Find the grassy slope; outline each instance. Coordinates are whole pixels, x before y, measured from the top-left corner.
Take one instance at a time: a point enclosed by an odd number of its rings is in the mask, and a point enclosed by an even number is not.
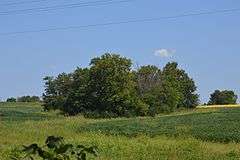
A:
[[[64,136],[69,142],[76,143],[83,143],[89,145],[91,144],[98,145],[100,149],[100,155],[98,159],[157,159],[239,159],[240,155],[240,144],[230,143],[219,143],[205,142],[196,138],[208,140],[213,140],[208,137],[217,137],[216,141],[226,141],[226,137],[235,138],[238,140],[238,136],[230,136],[238,133],[239,125],[237,124],[240,119],[240,109],[214,109],[200,110],[183,113],[179,115],[174,114],[169,116],[162,116],[155,118],[140,118],[126,119],[104,120],[89,120],[81,117],[53,119],[54,115],[42,113],[39,105],[27,104],[0,104],[0,114],[4,109],[5,116],[0,119],[0,159],[7,160],[7,154],[12,147],[34,142],[43,143],[46,136],[53,135],[57,135]],[[10,113],[16,110],[19,112],[27,113],[28,115],[43,114],[47,120],[39,119],[35,119],[34,116],[26,118],[19,116],[17,121],[14,114],[7,114],[8,108]],[[221,134],[222,132],[227,134]]]

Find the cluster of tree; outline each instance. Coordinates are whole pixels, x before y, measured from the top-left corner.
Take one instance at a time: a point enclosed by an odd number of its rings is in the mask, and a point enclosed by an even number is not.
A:
[[[44,106],[45,110],[58,109],[69,115],[75,115],[81,113],[87,116],[100,117],[138,116],[153,115],[163,112],[171,112],[178,108],[193,108],[197,106],[199,101],[196,92],[197,87],[193,81],[184,70],[178,68],[178,64],[175,62],[168,63],[162,70],[156,66],[150,65],[141,67],[136,70],[132,70],[132,62],[130,59],[114,54],[105,54],[100,57],[94,58],[92,59],[88,68],[78,68],[72,73],[67,74],[65,73],[60,74],[56,77],[45,77],[45,92],[43,95]]]
[[[23,96],[16,98],[12,97],[7,99],[6,102],[40,102],[40,100],[41,102],[40,97],[36,96]]]
[[[5,101],[8,102],[17,102],[17,99],[13,97],[9,98]]]
[[[236,104],[237,102],[238,96],[233,92],[235,91],[227,90],[222,91],[218,90],[214,90],[216,91],[210,95],[210,99],[208,103],[210,105],[221,105],[232,104]]]

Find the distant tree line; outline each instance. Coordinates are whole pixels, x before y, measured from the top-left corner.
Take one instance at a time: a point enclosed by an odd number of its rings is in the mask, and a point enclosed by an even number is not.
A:
[[[214,93],[213,92],[210,96],[210,99],[208,103],[210,105],[221,105],[232,104],[236,104],[237,102],[238,96],[233,92],[235,91],[227,90],[219,91],[221,90],[215,90]]]
[[[179,108],[195,108],[199,102],[199,96],[196,92],[197,88],[193,80],[184,70],[179,68],[177,62],[171,62],[161,69],[159,67],[152,65],[142,66],[135,70],[132,69],[132,60],[129,59],[116,54],[106,54],[92,59],[88,68],[77,68],[73,73],[62,73],[55,77],[45,77],[45,93],[43,94],[44,110],[54,110],[58,109],[69,115],[76,115],[80,113],[90,117],[124,117],[153,115],[164,112],[171,112]]]
[[[41,101],[40,97],[36,96],[22,96],[20,97],[15,98],[13,97],[7,99],[6,102],[40,102]]]

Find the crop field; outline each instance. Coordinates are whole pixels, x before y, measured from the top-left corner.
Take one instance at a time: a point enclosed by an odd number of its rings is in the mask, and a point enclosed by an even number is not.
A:
[[[98,122],[86,125],[82,127],[82,130],[103,133],[109,135],[121,135],[129,137],[135,137],[139,135],[146,135],[150,137],[154,137],[163,135],[171,137],[193,137],[204,141],[221,142],[240,142],[240,108],[230,108],[228,109],[220,109],[216,111],[212,111],[204,113],[195,113],[182,115],[168,116],[161,116],[156,118],[152,118],[125,120],[119,120],[103,122]]]
[[[52,117],[55,117],[55,115],[49,114],[45,112],[42,111],[42,108],[40,104],[38,103],[29,103],[19,102],[17,103],[0,103],[0,121],[17,121],[36,120],[41,120],[48,119]]]
[[[169,115],[160,115],[156,117],[136,118],[100,119],[96,120],[90,119],[86,119],[80,116],[76,117],[64,117],[54,112],[50,113],[43,112],[40,104],[28,103],[0,103],[0,160],[9,160],[8,154],[11,150],[24,144],[39,143],[43,144],[46,137],[51,135],[62,136],[71,143],[90,145],[97,145],[99,149],[99,156],[95,159],[108,160],[119,160],[125,159],[136,160],[140,159],[145,160],[155,160],[168,159],[172,160],[179,159],[196,159],[201,160],[214,159],[219,160],[232,159],[240,159],[240,108],[236,107],[204,108],[199,108],[194,110],[177,112]],[[94,159],[92,156],[88,158]]]
[[[196,107],[200,109],[203,108],[239,108],[240,106],[240,104],[235,104],[231,105],[211,105],[201,106]]]

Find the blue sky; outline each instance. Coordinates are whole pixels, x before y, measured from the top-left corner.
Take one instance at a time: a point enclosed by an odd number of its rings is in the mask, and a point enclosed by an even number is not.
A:
[[[87,66],[91,58],[98,56],[106,52],[118,53],[133,59],[135,64],[145,65],[146,64],[154,64],[162,67],[167,61],[177,61],[181,67],[185,69],[196,82],[203,102],[207,101],[210,93],[216,89],[231,89],[236,91],[240,97],[240,73],[239,69],[240,53],[240,20],[240,12],[229,13],[188,17],[175,19],[141,23],[136,23],[108,26],[101,26],[79,30],[53,31],[49,32],[33,33],[5,36],[0,36],[0,97],[4,99],[11,96],[29,95],[41,95],[43,91],[43,83],[42,78],[47,75],[55,75],[61,72],[70,72],[78,66],[83,67]],[[135,1],[104,6],[86,7],[61,10],[44,13],[44,12],[25,15],[23,14],[16,15],[0,16],[0,33],[20,31],[35,30],[52,27],[61,27],[102,23],[116,21],[122,21],[130,19],[139,19],[178,15],[184,13],[188,13],[200,11],[240,8],[240,1],[234,0],[183,0],[179,1],[175,0],[135,0]],[[1,6],[1,4],[12,2],[19,2],[16,0],[1,0],[0,5],[0,12],[45,6],[49,6],[81,2],[88,2],[92,0],[50,0],[39,3],[11,6]],[[171,52],[171,56],[166,55]]]

